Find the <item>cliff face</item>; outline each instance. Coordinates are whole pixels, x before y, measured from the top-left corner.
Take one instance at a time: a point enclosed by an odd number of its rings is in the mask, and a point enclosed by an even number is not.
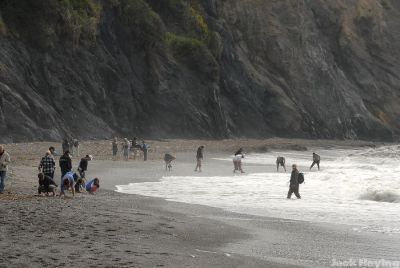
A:
[[[398,136],[400,119],[400,83],[399,79],[400,39],[400,4],[394,0],[331,0],[266,1],[262,0],[191,0],[62,0],[0,1],[0,139],[4,141],[34,139],[57,139],[69,134],[83,138],[94,137],[108,137],[115,133],[151,137],[186,137],[219,138],[231,136],[265,137],[274,135],[290,137],[353,138],[390,140]]]

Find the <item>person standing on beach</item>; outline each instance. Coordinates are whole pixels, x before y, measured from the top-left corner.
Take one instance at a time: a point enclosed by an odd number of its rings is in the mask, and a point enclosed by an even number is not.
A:
[[[241,173],[245,173],[242,169],[241,161],[244,157],[243,150],[241,147],[235,154],[233,158],[234,169],[233,171],[235,174],[236,170],[237,170],[241,172]]]
[[[112,146],[113,160],[115,161],[117,157],[118,149],[118,144],[117,137],[114,137],[112,144]]]
[[[202,161],[203,159],[203,154],[204,146],[200,146],[197,150],[196,158],[197,162],[195,170],[196,173],[199,168],[199,172],[201,172]]]
[[[78,169],[79,173],[81,178],[85,178],[85,173],[87,170],[88,166],[88,162],[92,160],[93,157],[91,155],[87,155],[83,158],[82,158],[79,164]]]
[[[70,143],[69,143],[67,138],[64,138],[62,145],[63,154],[67,151],[71,150],[70,149]]]
[[[313,162],[311,166],[310,165],[310,170],[312,169],[315,164],[317,164],[318,170],[320,170],[320,164],[319,166],[320,162],[320,156],[314,152],[313,153]]]
[[[71,159],[69,151],[68,150],[60,157],[59,161],[59,165],[61,170],[61,177],[63,178],[66,173],[71,171],[72,169],[72,159]]]
[[[8,165],[9,165],[11,161],[10,156],[5,150],[3,145],[0,145],[0,194],[3,194],[5,187],[5,182],[7,177]]]
[[[290,199],[292,194],[294,193],[297,198],[300,199],[301,199],[301,197],[299,193],[299,179],[298,181],[299,176],[299,172],[296,164],[293,164],[292,167],[292,171],[290,179],[290,183],[289,190],[287,195],[287,199]]]
[[[286,172],[285,163],[285,158],[280,156],[278,156],[276,161],[277,171],[278,173],[279,169],[279,166],[282,166],[283,167],[285,172]]]
[[[129,159],[130,143],[128,139],[126,138],[124,138],[124,141],[122,145],[123,154],[125,161],[128,161]]]
[[[73,138],[72,144],[73,150],[75,155],[79,156],[80,152],[79,151],[80,143],[79,145],[79,140],[75,138],[74,140]]]
[[[44,174],[45,176],[49,176],[50,178],[54,179],[54,174],[56,167],[56,165],[54,159],[51,155],[51,151],[47,151],[44,157],[42,158],[38,167],[39,172],[45,173]]]
[[[147,157],[148,149],[151,147],[144,142],[146,141],[142,141],[142,145],[141,146],[143,153],[144,161],[147,161]]]

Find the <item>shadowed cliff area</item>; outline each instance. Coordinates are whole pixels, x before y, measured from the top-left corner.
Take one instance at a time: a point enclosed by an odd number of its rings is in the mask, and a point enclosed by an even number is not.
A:
[[[113,135],[137,135],[154,138],[207,138],[280,136],[285,137],[389,140],[397,139],[400,131],[400,3],[395,0],[295,0],[220,0],[17,0],[0,0],[0,141],[59,139],[67,134],[84,138],[104,138]]]

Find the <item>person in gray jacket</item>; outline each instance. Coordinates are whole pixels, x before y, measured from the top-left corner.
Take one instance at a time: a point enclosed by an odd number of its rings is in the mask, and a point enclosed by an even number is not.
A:
[[[286,172],[285,163],[285,158],[280,156],[278,156],[276,161],[277,171],[278,173],[279,169],[279,166],[282,166],[283,167],[285,172]]]
[[[297,198],[300,199],[301,197],[299,193],[299,183],[298,179],[299,175],[299,171],[297,170],[297,166],[298,165],[294,164],[292,166],[292,171],[290,180],[290,184],[288,193],[287,198],[290,199],[292,194],[294,193]]]
[[[11,162],[9,154],[7,153],[2,145],[0,145],[0,194],[3,194],[5,186],[5,182],[7,177],[8,166],[10,163]]]
[[[313,162],[311,166],[310,165],[310,170],[312,169],[315,164],[317,164],[318,170],[320,170],[320,165],[319,167],[320,161],[320,156],[314,152],[313,153]]]

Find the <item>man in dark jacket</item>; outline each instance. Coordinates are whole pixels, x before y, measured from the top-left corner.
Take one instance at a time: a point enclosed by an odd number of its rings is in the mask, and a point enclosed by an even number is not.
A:
[[[314,165],[317,164],[318,170],[320,170],[320,165],[319,167],[320,161],[320,156],[318,155],[314,152],[313,153],[313,162],[311,166],[310,167],[310,171]]]
[[[72,169],[72,161],[68,150],[60,157],[59,161],[59,165],[61,170],[61,179],[68,171],[69,173]]]
[[[277,173],[279,170],[279,166],[282,166],[284,169],[286,173],[285,162],[285,158],[280,156],[278,156],[276,161],[277,169]]]
[[[70,144],[67,138],[64,138],[62,145],[63,154],[67,151],[71,150],[70,149]]]
[[[41,195],[42,193],[46,193],[47,196],[49,192],[53,192],[53,196],[55,196],[55,190],[57,186],[57,185],[51,177],[46,175],[43,173],[39,173],[38,176],[39,182],[38,180],[39,185],[38,190],[38,194]]]
[[[78,170],[80,174],[81,179],[82,178],[85,178],[85,173],[87,170],[88,165],[88,161],[91,161],[92,160],[92,156],[91,155],[87,155],[83,158],[82,158],[79,164]]]
[[[294,193],[297,198],[300,199],[301,197],[299,193],[299,183],[298,179],[299,175],[299,171],[297,170],[297,166],[298,165],[294,164],[292,166],[292,171],[290,180],[290,184],[288,193],[287,198],[290,199],[292,194]]]

